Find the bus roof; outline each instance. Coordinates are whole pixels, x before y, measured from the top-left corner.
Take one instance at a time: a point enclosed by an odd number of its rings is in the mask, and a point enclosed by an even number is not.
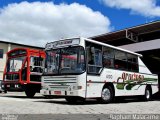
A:
[[[31,51],[35,51],[36,52],[41,51],[43,50],[39,50],[27,48],[15,48],[6,53],[10,53],[14,51],[23,50],[25,50],[28,51],[26,50]]]
[[[33,53],[37,52],[35,53],[45,54],[45,52],[41,50],[32,49],[28,48],[17,48],[13,49],[8,52],[7,53],[8,58],[10,55],[16,51],[21,51],[21,52],[23,51],[26,52],[21,54],[25,54],[29,52],[29,53],[32,52],[30,53],[35,52]],[[16,54],[12,56],[18,55]]]
[[[142,55],[128,50],[123,49],[119,47],[117,47],[104,43],[93,40],[92,39],[82,38],[83,39],[86,41],[90,42],[104,46],[112,48],[118,50],[129,53],[133,54],[137,56],[142,57]]]

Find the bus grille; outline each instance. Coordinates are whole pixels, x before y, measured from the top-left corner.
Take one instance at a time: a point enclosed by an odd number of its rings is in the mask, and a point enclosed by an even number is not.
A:
[[[49,77],[44,76],[46,77],[42,77],[43,82],[42,80],[42,87],[44,83],[46,87],[47,86],[50,88],[48,89],[63,90],[67,90],[68,89],[70,85],[72,85],[76,83],[76,77],[74,76],[69,76],[65,77],[59,76],[50,76],[52,77],[48,76]]]
[[[6,75],[6,79],[4,80],[8,81],[10,80],[13,81],[18,81],[19,79],[19,75],[17,74],[6,74],[5,77]]]

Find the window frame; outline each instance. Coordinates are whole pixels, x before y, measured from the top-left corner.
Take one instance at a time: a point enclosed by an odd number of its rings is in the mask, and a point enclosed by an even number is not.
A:
[[[103,50],[102,45],[100,45],[90,42],[86,41],[86,47],[85,45],[86,49],[86,59],[87,57],[86,61],[87,69],[87,74],[98,75],[100,75],[103,69],[103,61],[102,63],[103,59],[102,61],[103,57],[103,51],[102,53]],[[96,62],[96,56],[98,55],[99,61],[100,59],[99,63],[97,60]],[[92,63],[88,63],[91,61],[93,60],[93,61]],[[94,49],[95,50],[92,50],[92,46]],[[95,55],[97,54],[96,53],[100,53],[100,54]],[[99,52],[100,50],[101,52]],[[100,64],[97,64],[98,63]]]
[[[121,70],[132,72],[137,72],[138,74],[139,70],[138,58],[139,57],[135,55],[127,52],[118,50],[111,47],[102,46],[102,53],[103,51],[102,57],[103,55],[102,59],[103,65],[103,69],[106,68],[108,69]],[[124,61],[125,63],[126,61],[126,65],[125,66],[127,67],[123,68],[116,68],[115,63],[116,58],[115,57],[116,51],[118,51],[124,53],[126,58]],[[105,50],[104,52],[105,47],[110,49],[113,50],[113,55],[114,53],[113,57],[106,57],[109,58],[111,60],[113,60],[113,66],[109,67],[105,66],[104,63],[104,54]],[[136,58],[136,61],[131,60],[133,61],[131,62],[128,60],[128,59],[128,55],[130,55]],[[132,64],[130,65],[135,65],[136,67],[136,69],[129,69],[129,63],[130,63]]]
[[[4,53],[4,49],[0,49],[0,59],[3,59]]]
[[[86,58],[87,72],[89,74],[96,75],[100,75],[104,68],[116,70],[126,71],[131,72],[135,72],[139,73],[139,69],[138,56],[134,54],[120,50],[110,47],[102,45],[97,44],[90,42],[87,41],[86,46],[86,52],[87,60]],[[89,52],[88,54],[89,51],[88,50],[90,46],[94,46],[96,50],[96,47],[101,49],[102,54],[101,55],[102,59],[101,64],[102,62],[102,66],[98,66],[100,67],[99,72],[89,72],[89,66],[97,67],[96,66],[96,64],[89,64],[89,54],[88,56]],[[124,54],[124,61],[123,59],[119,61],[123,62],[122,63],[124,62],[124,67],[116,68],[115,64],[116,58],[115,56],[116,52],[116,51],[121,52]],[[105,47],[107,51],[107,49],[109,49],[113,50],[112,53],[112,55],[111,56],[107,56],[107,54],[105,59],[104,55],[105,56],[104,52],[105,54]],[[104,65],[104,61],[106,60],[103,60],[108,58],[112,62],[114,63],[110,63],[113,65],[107,67],[107,66]],[[135,59],[136,57],[136,59],[135,63],[133,59],[132,62],[129,61],[128,56],[128,55],[132,55]],[[131,63],[133,65],[137,66],[135,68],[137,69],[129,69],[129,63]],[[95,60],[95,55],[94,58]]]

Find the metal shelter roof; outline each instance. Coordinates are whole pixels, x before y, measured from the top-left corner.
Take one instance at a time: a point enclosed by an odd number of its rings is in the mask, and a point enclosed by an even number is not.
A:
[[[35,48],[40,49],[44,49],[44,47],[32,46],[34,45],[21,44],[19,43],[6,41],[0,40],[0,43],[10,44],[15,45],[27,47]]]
[[[104,34],[91,37],[90,38],[98,41],[106,43],[117,46],[129,44],[139,42],[151,40],[160,38],[160,21],[155,21],[153,22],[149,22],[151,23],[144,24],[137,26],[117,31]]]

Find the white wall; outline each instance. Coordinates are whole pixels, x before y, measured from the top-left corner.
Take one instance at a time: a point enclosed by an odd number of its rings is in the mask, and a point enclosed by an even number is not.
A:
[[[2,43],[0,43],[0,49],[3,49],[4,55],[3,53],[3,58],[0,58],[0,79],[1,81],[3,77],[3,73],[6,62],[6,53],[8,50],[8,44]]]
[[[158,49],[160,48],[160,39],[155,39],[157,40],[154,40],[142,42],[135,43],[126,45],[118,46],[121,48],[129,50],[135,52],[145,51],[149,50]]]

